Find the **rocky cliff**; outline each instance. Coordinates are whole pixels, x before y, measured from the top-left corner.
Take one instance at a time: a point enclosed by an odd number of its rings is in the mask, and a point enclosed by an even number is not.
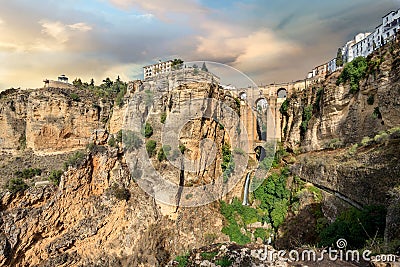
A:
[[[332,221],[344,210],[351,206],[361,208],[370,205],[382,205],[389,208],[387,218],[387,233],[394,233],[392,229],[399,228],[398,223],[394,223],[394,218],[398,218],[395,211],[398,204],[398,188],[400,184],[399,144],[400,122],[400,85],[399,81],[400,71],[400,43],[398,39],[378,50],[365,60],[361,79],[357,85],[358,89],[352,89],[352,81],[343,82],[343,77],[353,70],[345,69],[327,76],[323,82],[317,83],[305,90],[288,98],[281,109],[283,125],[283,130],[282,134],[285,147],[297,155],[294,163],[291,167],[292,173],[305,181],[310,182],[322,189],[324,193],[323,210],[326,216]],[[386,234],[386,242],[400,237],[398,234]]]

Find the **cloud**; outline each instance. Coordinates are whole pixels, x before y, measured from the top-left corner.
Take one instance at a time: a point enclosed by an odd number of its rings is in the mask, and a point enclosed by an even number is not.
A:
[[[47,34],[47,35],[52,37],[58,41],[62,43],[68,41],[73,32],[86,32],[92,30],[92,27],[82,22],[68,25],[64,24],[59,21],[51,21],[44,19],[40,21],[39,22],[39,23],[42,27],[42,33]]]
[[[109,0],[112,4],[120,8],[125,9],[131,9],[135,8],[140,10],[144,12],[149,12],[156,15],[159,18],[166,21],[174,21],[179,20],[179,16],[176,16],[176,14],[184,14],[187,16],[191,17],[199,13],[204,14],[211,10],[201,5],[195,0],[189,0],[185,1],[177,0],[154,0],[150,1],[134,0]]]

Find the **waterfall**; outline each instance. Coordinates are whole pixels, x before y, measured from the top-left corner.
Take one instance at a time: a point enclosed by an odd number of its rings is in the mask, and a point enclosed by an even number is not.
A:
[[[243,200],[242,205],[247,205],[245,206],[249,205],[248,200],[249,187],[250,183],[251,172],[248,172],[246,177],[245,184]]]

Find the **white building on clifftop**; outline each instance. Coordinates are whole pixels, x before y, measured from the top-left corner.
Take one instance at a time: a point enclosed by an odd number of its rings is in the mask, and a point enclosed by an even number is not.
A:
[[[144,77],[145,81],[146,79],[154,76],[161,73],[166,73],[171,71],[172,69],[172,60],[164,61],[163,63],[161,60],[157,63],[152,65],[150,65],[143,67],[144,73]]]

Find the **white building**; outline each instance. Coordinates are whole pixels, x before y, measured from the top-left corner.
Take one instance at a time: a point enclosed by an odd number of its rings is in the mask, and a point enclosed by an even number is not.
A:
[[[392,11],[385,15],[382,19],[382,24],[381,24],[375,28],[374,32],[370,33],[361,33],[355,36],[354,40],[349,41],[343,48],[344,52],[345,62],[351,62],[355,58],[361,56],[366,57],[374,51],[383,45],[389,40],[395,36],[400,29],[400,8],[396,11]]]
[[[153,77],[158,74],[161,73],[166,73],[171,71],[172,69],[172,63],[173,61],[171,60],[163,62],[161,60],[156,64],[150,65],[143,67],[144,73],[144,77],[145,81],[147,78]]]
[[[400,8],[396,11],[392,11],[382,17],[382,24],[376,27],[372,33],[360,33],[355,36],[353,40],[348,41],[342,48],[343,62],[346,63],[350,62],[357,57],[361,56],[366,57],[386,43],[391,39],[394,38],[397,32],[400,31]],[[335,72],[338,68],[336,65],[336,57],[327,63],[328,67],[328,73]],[[312,70],[314,71],[308,74],[307,78],[315,77],[318,73],[317,69]]]

